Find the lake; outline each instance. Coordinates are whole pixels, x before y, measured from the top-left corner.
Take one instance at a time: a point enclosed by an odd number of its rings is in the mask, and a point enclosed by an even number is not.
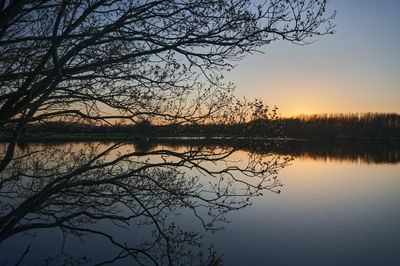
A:
[[[150,211],[158,208],[160,226],[174,224],[173,228],[166,226],[164,233],[170,236],[170,248],[175,250],[176,263],[197,265],[207,260],[198,260],[198,251],[205,257],[219,257],[222,265],[400,265],[400,254],[398,246],[400,239],[400,150],[398,143],[362,143],[354,142],[340,143],[304,142],[290,142],[282,146],[269,148],[243,147],[223,160],[201,162],[205,169],[185,169],[182,175],[170,176],[169,172],[158,173],[165,181],[164,186],[170,184],[175,190],[170,192],[174,200],[153,188],[147,191],[142,188],[132,196],[140,197]],[[102,234],[80,231],[83,235],[73,234],[68,226],[76,226],[78,220],[60,227],[42,228],[28,227],[39,222],[51,223],[52,216],[76,214],[76,205],[96,206],[96,199],[91,192],[111,200],[100,209],[89,209],[99,217],[104,210],[115,215],[130,212],[129,197],[124,194],[124,199],[111,201],[112,195],[121,191],[107,192],[103,187],[101,191],[85,186],[79,194],[66,188],[64,198],[51,196],[43,201],[40,211],[33,209],[19,224],[28,229],[9,233],[0,245],[1,265],[13,265],[20,259],[22,265],[96,264],[105,261],[118,265],[131,265],[139,262],[123,256],[118,260],[112,260],[122,251]],[[27,160],[20,167],[31,174],[25,174],[23,181],[2,188],[2,217],[31,195],[28,191],[39,191],[52,180],[51,172],[38,171],[51,165],[68,172],[73,168],[67,159],[73,157],[76,163],[90,159],[71,156],[77,151],[89,153],[89,147],[81,143],[47,144],[36,143],[20,147],[21,154],[40,150],[44,154],[42,167]],[[79,219],[79,227],[99,232],[105,232],[121,243],[132,243],[136,247],[154,252],[156,260],[167,264],[166,255],[157,252],[167,246],[151,232],[153,225],[144,211],[128,223],[93,219]],[[257,161],[264,154],[272,162],[278,157],[294,155],[294,159],[275,173],[267,171],[273,185],[259,190],[251,177],[244,171],[235,172],[234,179],[223,181],[208,177],[206,170],[217,171],[220,167],[237,166],[241,169],[251,160]],[[166,150],[181,153],[191,149],[189,144],[165,143],[132,143],[117,147],[107,160],[113,160],[130,151],[149,152],[159,150]],[[218,208],[221,201],[211,207],[201,205],[200,197],[211,196],[212,190],[217,195],[224,191],[224,204],[231,204],[231,210]],[[187,189],[199,197],[192,203],[195,209],[174,202],[178,189]],[[161,163],[167,159],[156,154],[134,158],[142,163]],[[202,221],[207,225],[209,220],[208,211],[214,219],[215,230],[205,230]],[[35,174],[49,178],[46,184],[31,180]],[[243,180],[255,186],[257,192],[249,195]],[[98,149],[103,150],[114,143],[96,143]],[[154,262],[143,254],[142,258],[146,265]],[[69,152],[58,158],[56,150]],[[176,234],[175,227],[180,227],[185,233]],[[199,180],[187,183],[192,176],[198,176]],[[210,150],[220,152],[224,148],[219,146]],[[50,204],[54,214],[45,212]],[[31,163],[37,168],[22,168]],[[128,171],[129,166],[124,165],[121,171]],[[110,174],[107,172],[98,172],[98,176]],[[90,195],[90,205],[86,200],[85,195]],[[186,257],[193,250],[193,256]],[[139,181],[133,185],[139,187]]]

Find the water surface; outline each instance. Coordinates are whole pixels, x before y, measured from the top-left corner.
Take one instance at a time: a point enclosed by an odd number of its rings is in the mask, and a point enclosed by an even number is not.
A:
[[[397,248],[400,238],[400,176],[399,150],[397,145],[376,143],[364,144],[320,144],[294,143],[283,147],[272,149],[274,154],[293,154],[297,156],[290,166],[279,171],[278,178],[283,185],[280,189],[280,193],[265,191],[262,196],[253,197],[249,200],[252,205],[226,214],[227,221],[220,224],[225,228],[212,233],[205,230],[199,221],[190,211],[181,210],[180,215],[167,217],[187,231],[194,230],[204,237],[200,240],[204,253],[211,244],[224,265],[400,265],[400,255]],[[63,264],[68,255],[81,258],[80,263],[94,264],[100,258],[117,253],[118,249],[96,236],[86,238],[82,242],[75,236],[67,235],[57,228],[35,230],[15,235],[0,244],[0,256],[4,265],[13,265],[30,245],[29,251],[22,261],[22,265]],[[92,227],[112,233],[115,237],[128,242],[139,242],[148,238],[147,229],[133,224],[129,225],[129,230],[123,230],[108,222],[102,222]],[[166,148],[176,151],[186,150],[188,145],[154,144],[129,144],[129,150],[153,150]],[[232,154],[231,161],[240,164],[247,160],[251,147]],[[122,260],[115,264],[121,265],[133,263],[128,260]],[[267,150],[259,150],[258,153],[267,153]],[[79,144],[74,144],[75,149],[79,149]],[[61,147],[68,144],[56,144]]]

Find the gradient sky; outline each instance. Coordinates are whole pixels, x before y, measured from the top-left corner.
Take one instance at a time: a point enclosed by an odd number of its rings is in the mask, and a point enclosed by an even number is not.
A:
[[[304,46],[298,46],[282,42],[276,42],[262,49],[266,53],[251,55],[238,63],[236,68],[227,75],[227,79],[238,85],[236,91],[238,95],[244,95],[248,98],[261,98],[269,104],[278,106],[281,116],[315,113],[364,112],[400,112],[400,0],[331,0],[329,4],[330,10],[334,9],[338,11],[335,21],[336,25],[336,34],[316,38],[314,43]]]

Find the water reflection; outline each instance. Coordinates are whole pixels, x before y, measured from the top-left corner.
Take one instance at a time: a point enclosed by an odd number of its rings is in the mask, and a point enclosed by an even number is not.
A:
[[[289,141],[284,145],[277,147],[276,146],[272,148],[274,152],[285,155],[290,154],[302,159],[306,159],[330,161],[349,162],[372,164],[379,164],[386,163],[391,164],[400,162],[400,142],[378,142],[370,141],[366,142],[360,141]]]
[[[292,156],[303,160],[307,159],[328,161],[349,162],[371,164],[394,164],[400,162],[400,142],[370,141],[318,141],[296,140],[289,140],[278,145],[274,142],[254,141],[250,143],[222,143],[226,147],[233,145],[237,148],[246,151],[259,154],[268,154],[272,153],[281,155]],[[137,149],[148,151],[154,149],[159,145],[163,145],[169,148],[178,149],[184,148],[188,145],[198,145],[198,143],[191,141],[184,142],[178,141],[165,141],[157,143],[145,142],[141,142],[133,144]],[[215,147],[216,143],[211,142],[207,144],[210,147]]]
[[[233,144],[237,149],[259,154],[268,154],[272,153],[281,155],[292,156],[304,160],[316,160],[374,164],[394,164],[400,162],[400,142],[370,141],[317,141],[295,140],[291,140],[284,142],[279,142],[279,146],[275,142],[254,141],[250,143],[222,143],[210,142],[206,145],[210,147],[222,146],[230,148]],[[143,151],[148,151],[156,149],[161,146],[177,150],[182,149],[188,146],[204,145],[204,143],[194,142],[193,140],[184,142],[180,140],[176,141],[144,142],[131,143],[135,149]]]
[[[262,155],[276,154],[284,156],[294,156],[300,159],[346,162],[373,164],[395,164],[400,162],[400,142],[396,141],[392,142],[382,141],[320,141],[292,140],[281,142],[277,145],[272,141],[255,141],[243,143],[237,142],[233,143],[223,142],[219,140],[204,142],[205,141],[182,140],[161,140],[154,142],[150,141],[134,142],[126,144],[125,147],[129,147],[133,150],[139,152],[147,152],[156,150],[161,148],[170,149],[177,151],[183,150],[189,147],[207,147],[211,149],[219,148],[239,150]],[[19,147],[22,150],[32,145],[45,147],[65,146],[65,144],[58,142],[52,143],[20,144]],[[101,142],[101,145],[105,146],[114,144],[114,142]],[[78,148],[83,142],[72,143]]]
[[[286,188],[290,191],[297,181],[307,187],[298,190],[304,194],[285,194],[279,198],[261,197],[272,201],[269,205],[269,210],[281,210],[296,203],[296,217],[301,217],[303,212],[310,216],[302,207],[324,202],[331,207],[333,200],[328,200],[330,193],[333,199],[345,199],[341,205],[348,206],[357,191],[358,184],[363,182],[363,188],[368,187],[365,171],[357,182],[351,183],[349,177],[345,180],[337,177],[335,172],[327,172],[324,161],[357,162],[357,165],[383,163],[393,164],[399,162],[399,143],[337,143],[289,142],[283,145],[254,142],[232,146],[227,143],[213,143],[165,141],[160,143],[145,142],[120,144],[114,143],[44,143],[28,144],[19,147],[17,158],[1,176],[0,191],[0,252],[2,260],[7,263],[63,265],[115,263],[207,265],[220,263],[223,254],[211,246],[211,240],[202,238],[206,231],[217,231],[225,226],[226,218],[250,205],[266,191],[271,195],[277,195],[281,189],[278,174],[282,168],[291,163],[291,155],[295,155],[301,163],[294,162],[295,176],[302,172],[308,177],[311,169],[320,173],[308,183],[298,177],[292,179]],[[298,219],[289,218],[276,221],[272,217],[283,214],[278,211],[273,215],[265,214],[262,219],[258,216],[235,217],[235,222],[244,219],[244,226],[256,229],[254,221],[272,220],[277,225],[288,223],[295,228],[299,225]],[[264,238],[285,236],[276,225],[276,235],[267,233]],[[344,194],[339,197],[333,187],[340,187]],[[311,161],[306,164],[306,160],[320,160],[319,169]],[[371,188],[371,194],[380,185],[379,180]],[[345,167],[340,177],[352,171]],[[350,191],[344,191],[342,186],[345,181]],[[330,211],[325,206],[315,209]],[[237,260],[225,258],[230,264]],[[234,232],[244,232],[242,227]],[[306,188],[314,188],[316,194]],[[327,223],[331,218],[318,223]],[[267,212],[259,209],[257,213]],[[299,172],[299,166],[305,167]],[[365,169],[369,174],[372,169]],[[280,208],[273,208],[274,203]],[[349,185],[355,183],[351,190]]]
[[[238,152],[235,148],[217,145],[200,145],[180,147],[150,146],[139,144],[77,143],[56,145],[40,144],[30,144],[20,147],[14,159],[2,173],[0,187],[1,196],[0,211],[0,240],[5,263],[46,264],[101,264],[118,262],[144,264],[189,264],[202,265],[219,264],[220,258],[208,243],[202,243],[199,228],[214,232],[221,229],[226,221],[226,213],[242,209],[251,204],[252,197],[261,195],[264,191],[279,192],[278,171],[289,163],[291,158],[268,154],[260,154],[249,152]],[[67,240],[76,238],[90,241],[96,238],[95,247],[110,245],[105,251],[95,253],[90,257],[87,253],[79,256],[71,252],[71,245]],[[31,250],[27,234],[35,234],[53,246],[58,245],[59,249],[42,257]],[[62,235],[58,242],[50,239],[46,230],[57,230]],[[10,243],[15,243],[19,250],[13,256],[6,250]],[[128,238],[122,231],[135,231],[133,239]],[[189,229],[187,225],[195,222],[199,225]],[[178,215],[186,218],[180,225]],[[189,224],[190,217],[194,218]]]

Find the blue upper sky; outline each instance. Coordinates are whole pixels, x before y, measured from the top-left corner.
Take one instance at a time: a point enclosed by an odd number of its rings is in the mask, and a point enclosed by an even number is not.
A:
[[[306,113],[369,112],[395,112],[400,113],[400,0],[330,0],[329,9],[338,11],[335,21],[336,31],[335,35],[317,37],[314,43],[304,46],[298,46],[280,41],[265,47],[264,54],[251,55],[238,63],[236,68],[227,75],[227,79],[237,84],[237,95],[245,95],[249,98],[257,97],[263,99],[271,105],[277,105],[284,116]]]

